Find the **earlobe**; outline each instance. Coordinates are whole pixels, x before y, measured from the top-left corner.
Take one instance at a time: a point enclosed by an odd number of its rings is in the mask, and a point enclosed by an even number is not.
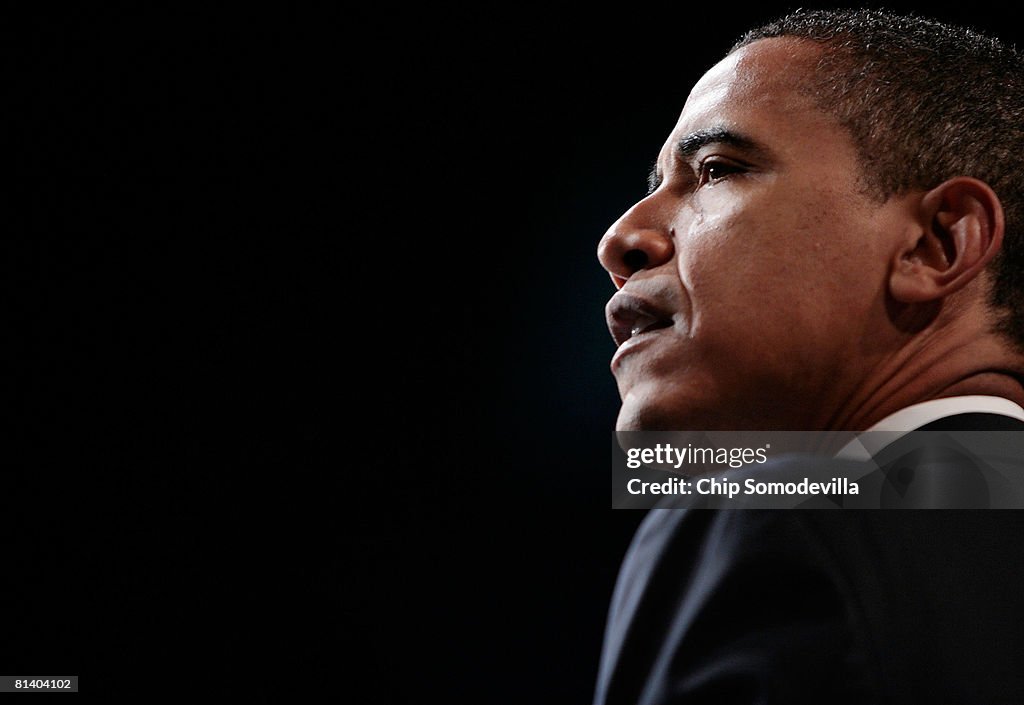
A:
[[[985,182],[969,177],[956,177],[945,182],[921,196],[919,225],[908,236],[906,246],[895,255],[890,272],[890,294],[900,303],[921,303],[941,299],[964,287],[978,275],[998,252],[1001,247],[1004,227],[1002,205],[994,192]]]

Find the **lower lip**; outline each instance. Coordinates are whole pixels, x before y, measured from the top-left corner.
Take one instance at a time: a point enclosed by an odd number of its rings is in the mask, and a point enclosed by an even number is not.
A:
[[[617,369],[623,357],[636,351],[650,342],[660,333],[669,328],[656,328],[631,337],[617,349],[612,358],[610,364],[612,372]]]

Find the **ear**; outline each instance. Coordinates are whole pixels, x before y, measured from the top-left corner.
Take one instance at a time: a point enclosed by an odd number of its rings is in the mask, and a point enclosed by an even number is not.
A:
[[[1004,225],[1003,209],[997,195],[985,182],[969,177],[957,177],[944,182],[925,194],[921,199],[919,224],[893,261],[890,277],[890,292],[895,299],[903,303],[918,303],[939,300],[962,288],[977,276],[998,252],[1002,244]]]

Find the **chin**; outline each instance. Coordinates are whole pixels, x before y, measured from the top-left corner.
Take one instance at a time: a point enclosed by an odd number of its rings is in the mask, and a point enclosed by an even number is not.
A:
[[[623,395],[623,402],[617,418],[616,432],[637,431],[727,431],[753,428],[760,429],[764,424],[750,424],[751,420],[733,408],[726,408],[719,400],[699,397],[680,387],[676,387],[677,395],[668,395],[664,387],[660,387],[657,394],[640,394],[632,392]]]
[[[696,421],[691,414],[683,410],[665,405],[648,403],[641,403],[636,399],[627,395],[623,402],[618,415],[616,425],[616,431],[620,432],[641,431],[676,431],[702,429],[701,425],[695,425]]]

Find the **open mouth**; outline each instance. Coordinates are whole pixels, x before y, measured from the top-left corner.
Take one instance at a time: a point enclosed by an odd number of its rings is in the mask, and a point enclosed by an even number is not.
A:
[[[636,321],[630,331],[630,338],[635,337],[644,333],[672,326],[672,320],[655,320],[644,317],[644,319]]]
[[[634,337],[673,326],[672,315],[645,299],[620,291],[612,297],[606,308],[607,323],[612,336],[619,347]]]

